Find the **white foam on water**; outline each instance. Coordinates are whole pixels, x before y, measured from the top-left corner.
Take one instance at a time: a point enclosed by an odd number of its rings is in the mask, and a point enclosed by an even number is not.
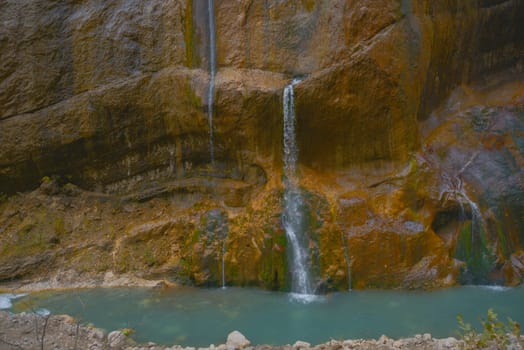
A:
[[[12,306],[12,300],[28,295],[26,294],[0,294],[0,310],[10,309]]]
[[[507,291],[512,289],[512,287],[503,286],[495,285],[482,285],[478,287],[480,287],[484,289],[492,290],[493,291],[502,292]]]
[[[0,310],[4,309],[8,309],[12,307],[11,299],[4,296],[5,295],[0,295]]]
[[[48,309],[42,308],[35,311],[36,314],[42,316],[47,316],[51,314],[51,313]]]
[[[324,296],[312,294],[291,293],[289,293],[289,297],[290,301],[299,303],[304,304],[308,304],[318,302],[323,302],[327,300]]]

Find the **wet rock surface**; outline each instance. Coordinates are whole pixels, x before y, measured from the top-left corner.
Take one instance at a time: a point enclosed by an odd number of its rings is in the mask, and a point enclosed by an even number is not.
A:
[[[391,0],[350,2],[304,1],[294,3],[220,1],[215,10],[218,60],[216,96],[216,127],[217,156],[230,171],[232,163],[261,165],[268,174],[278,170],[269,166],[279,158],[274,148],[280,141],[280,94],[285,83],[282,78],[300,75],[308,77],[297,90],[301,162],[312,167],[341,169],[351,164],[386,159],[405,161],[418,144],[417,117],[424,119],[457,85],[496,71],[522,66],[523,33],[521,24],[524,4],[517,0],[486,6],[470,1],[459,6],[453,1],[436,4],[423,0],[399,3]],[[209,163],[204,95],[207,87],[207,9],[195,2],[178,0],[143,3],[125,0],[101,5],[91,1],[62,3],[40,0],[29,3],[7,2],[2,4],[3,30],[1,111],[2,148],[0,168],[1,191],[10,193],[35,188],[42,177],[54,174],[71,177],[78,184],[89,188],[102,187],[154,171],[162,178],[169,177],[163,170],[174,165],[179,177],[186,163],[196,166]]]
[[[434,113],[421,127],[426,141],[407,163],[385,162],[379,170],[373,166],[361,166],[349,172],[321,172],[301,166],[307,229],[312,267],[318,290],[346,289],[350,282],[354,288],[380,287],[435,288],[463,282],[518,284],[523,274],[520,215],[522,184],[521,150],[522,108],[522,82],[498,79],[487,85],[464,87],[457,90],[443,109]],[[0,208],[2,223],[2,247],[0,277],[4,282],[45,284],[69,287],[83,284],[82,279],[90,286],[103,284],[106,272],[150,279],[164,278],[174,282],[207,286],[220,285],[223,257],[227,284],[286,290],[289,286],[285,235],[281,225],[282,191],[279,182],[257,166],[246,167],[239,180],[207,177],[204,173],[191,178],[156,181],[153,185],[145,179],[129,180],[113,187],[112,193],[87,191],[57,176],[43,177],[39,190],[3,198]],[[145,183],[151,186],[129,192],[135,185]],[[485,242],[473,250],[468,242]],[[478,203],[477,213],[471,203]]]
[[[144,2],[125,0],[102,4],[90,1],[4,1],[0,5],[0,282],[26,283],[73,273],[76,280],[98,280],[107,272],[206,286],[218,286],[224,265],[227,284],[285,290],[289,288],[285,235],[281,227],[282,195],[282,90],[293,76],[305,78],[295,87],[300,184],[304,189],[311,268],[319,290],[378,287],[432,288],[461,283],[519,284],[523,275],[522,180],[524,144],[522,140],[523,98],[524,2],[517,0],[486,2],[424,1],[218,1],[215,10],[218,65],[213,123],[215,162],[210,160],[206,94],[208,84],[207,8],[198,2],[180,0]]]

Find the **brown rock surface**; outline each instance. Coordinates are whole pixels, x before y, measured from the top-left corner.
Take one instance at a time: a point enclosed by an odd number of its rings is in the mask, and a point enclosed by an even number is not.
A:
[[[297,129],[301,183],[305,192],[312,269],[320,289],[345,288],[351,278],[356,287],[433,287],[452,284],[459,279],[516,283],[522,271],[510,260],[522,247],[523,98],[522,71],[524,64],[524,2],[519,0],[495,1],[356,0],[314,1],[215,1],[218,64],[213,124],[215,163],[211,164],[207,115],[208,9],[200,2],[179,0],[146,2],[127,0],[107,2],[38,0],[29,2],[7,1],[0,3],[0,190],[1,281],[47,274],[66,263],[83,273],[130,272],[149,277],[158,275],[201,285],[219,285],[223,254],[227,283],[285,289],[288,285],[285,236],[280,223],[282,184],[282,89],[293,75],[305,78],[296,87]],[[471,247],[464,242],[475,230],[482,233]],[[471,202],[477,203],[482,218],[479,222]]]

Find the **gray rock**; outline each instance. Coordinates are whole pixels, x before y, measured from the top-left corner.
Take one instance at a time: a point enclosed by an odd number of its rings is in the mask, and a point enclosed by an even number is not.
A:
[[[513,266],[514,266],[521,271],[524,271],[524,264],[514,255],[512,255],[511,258],[511,262]]]
[[[249,340],[242,334],[238,331],[234,331],[229,334],[227,338],[226,345],[229,349],[231,347],[235,349],[241,349],[251,344]]]
[[[113,349],[119,349],[126,345],[126,336],[120,331],[113,331],[109,333],[107,338],[108,340],[109,347]]]
[[[459,346],[457,339],[450,337],[448,338],[446,338],[438,340],[438,344],[437,347],[439,350],[442,349],[454,349],[459,347],[458,344]]]
[[[310,348],[311,346],[311,344],[307,342],[301,341],[296,341],[293,346],[296,349],[303,349]]]
[[[91,332],[93,339],[98,339],[100,340],[104,338],[105,334],[103,330],[96,328],[91,328]]]
[[[519,339],[515,336],[511,334],[508,334],[509,338],[509,344],[506,345],[506,349],[509,350],[522,350],[522,347],[520,343],[519,344]]]
[[[385,335],[383,335],[378,339],[378,343],[381,344],[387,344],[390,339]]]

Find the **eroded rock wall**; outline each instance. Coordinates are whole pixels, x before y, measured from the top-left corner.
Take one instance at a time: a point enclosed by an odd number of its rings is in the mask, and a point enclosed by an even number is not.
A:
[[[218,65],[213,122],[216,162],[210,162],[207,95],[209,50],[207,5],[202,1],[4,1],[0,7],[0,191],[8,197],[18,192],[36,190],[33,194],[13,196],[4,201],[1,240],[5,247],[26,245],[43,256],[37,263],[25,257],[24,249],[4,251],[5,266],[0,279],[23,278],[38,264],[48,272],[58,269],[64,262],[91,251],[80,244],[81,231],[97,237],[111,231],[105,247],[95,254],[107,263],[90,270],[140,271],[144,274],[166,274],[173,279],[203,285],[220,284],[222,254],[229,283],[285,289],[288,283],[285,236],[280,224],[281,198],[282,89],[294,75],[305,79],[296,86],[297,128],[301,182],[305,192],[312,265],[320,289],[356,287],[431,287],[454,284],[463,276],[466,280],[517,283],[521,275],[522,145],[520,141],[522,87],[505,83],[521,80],[524,61],[524,1],[335,0],[331,1],[224,0],[215,2]],[[102,216],[87,216],[82,224],[75,221],[82,209],[47,210],[47,200],[82,202],[85,195]],[[478,254],[463,241],[469,225],[483,228]],[[437,109],[460,84],[471,84],[446,102],[470,102],[469,108]],[[179,218],[183,224],[168,224],[153,235],[148,224]],[[484,221],[476,224],[469,200],[478,203]],[[72,233],[72,239],[54,239],[56,231]],[[32,217],[35,202],[44,207],[40,217]],[[207,224],[216,214],[224,220],[222,225]],[[500,97],[483,100],[483,88]],[[158,217],[147,219],[163,205],[168,209]],[[79,187],[72,200],[67,182]],[[66,230],[48,222],[46,215],[62,223]],[[112,219],[111,210],[126,213]],[[49,257],[62,251],[57,263]]]

